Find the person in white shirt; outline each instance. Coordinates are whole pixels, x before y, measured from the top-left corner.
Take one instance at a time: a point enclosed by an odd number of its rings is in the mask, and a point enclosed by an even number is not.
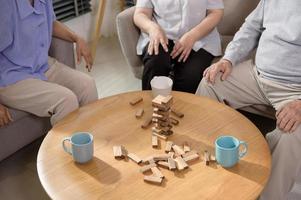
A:
[[[210,65],[214,57],[221,55],[221,42],[216,27],[222,18],[223,14],[223,0],[137,0],[136,8],[134,16],[134,22],[141,30],[141,34],[137,46],[137,54],[141,56],[144,66],[142,81],[142,89],[147,90],[151,89],[150,82],[154,76],[169,76],[172,69],[174,75],[174,81],[173,90],[195,93],[202,76],[203,71]]]

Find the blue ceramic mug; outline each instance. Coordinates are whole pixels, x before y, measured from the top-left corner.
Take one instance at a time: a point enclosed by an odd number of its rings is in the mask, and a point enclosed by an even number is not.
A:
[[[232,136],[222,136],[218,138],[217,138],[215,142],[215,147],[216,159],[219,164],[225,168],[234,166],[239,160],[241,158],[247,154],[248,148],[246,142],[238,140],[238,139]],[[240,145],[243,145],[244,147],[242,151],[239,150]]]
[[[62,144],[64,150],[71,155],[72,155],[74,161],[80,163],[85,163],[87,162],[93,158],[93,135],[89,133],[85,132],[76,132],[78,133],[74,133],[71,137],[67,137],[63,139]],[[67,148],[65,143],[67,142],[70,142],[71,144],[71,148]]]

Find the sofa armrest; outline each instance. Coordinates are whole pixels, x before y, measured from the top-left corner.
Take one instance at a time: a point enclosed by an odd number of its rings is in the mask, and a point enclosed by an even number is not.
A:
[[[141,59],[137,55],[136,50],[136,46],[140,35],[140,31],[135,25],[133,21],[133,16],[135,11],[135,7],[131,7],[118,14],[117,19],[116,17],[117,30],[120,43],[123,54],[124,55],[127,62],[131,67],[134,74],[137,78],[141,78],[142,74],[142,64]]]
[[[72,42],[67,41],[54,37],[53,36],[49,52],[49,56],[56,58],[58,61],[72,68],[75,68],[75,63],[74,50],[74,46]]]

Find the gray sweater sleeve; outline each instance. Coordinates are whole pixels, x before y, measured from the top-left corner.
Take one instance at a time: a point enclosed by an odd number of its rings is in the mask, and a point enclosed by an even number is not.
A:
[[[250,54],[258,45],[259,39],[263,31],[263,23],[264,1],[266,0],[261,0],[255,10],[246,18],[245,22],[240,29],[235,35],[233,39],[229,44],[226,49],[225,54],[223,58],[228,60],[231,61],[232,65],[236,65],[245,60]]]

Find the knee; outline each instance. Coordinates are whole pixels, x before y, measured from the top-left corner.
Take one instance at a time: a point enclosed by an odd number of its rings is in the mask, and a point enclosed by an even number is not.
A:
[[[77,109],[78,107],[79,109],[79,102],[77,97],[71,90],[67,89],[66,90],[62,92],[60,96],[62,96],[61,107],[64,111],[65,113],[69,113]]]
[[[198,86],[196,93],[196,95],[203,96],[207,96],[207,92],[206,91],[210,90],[208,89],[212,87],[212,85],[207,82],[205,78],[202,78],[202,79]]]
[[[89,103],[96,101],[98,98],[98,93],[95,81],[92,77],[85,74],[84,74],[82,79],[81,82],[82,82],[81,84],[82,86],[81,91],[83,98],[81,100],[83,105]]]

